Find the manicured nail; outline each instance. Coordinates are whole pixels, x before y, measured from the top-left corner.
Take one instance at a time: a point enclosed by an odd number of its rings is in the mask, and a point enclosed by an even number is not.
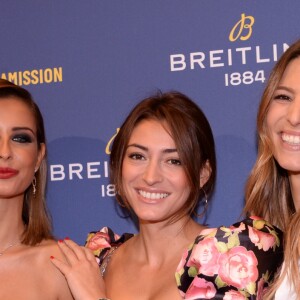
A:
[[[58,240],[59,243],[63,243],[63,240],[59,239],[61,240]]]
[[[54,259],[54,256],[50,256],[50,259]]]
[[[69,237],[65,237],[65,240],[70,240],[70,238]]]

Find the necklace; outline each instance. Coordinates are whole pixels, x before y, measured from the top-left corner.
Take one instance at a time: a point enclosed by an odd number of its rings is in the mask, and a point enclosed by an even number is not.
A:
[[[0,256],[1,256],[8,250],[14,246],[20,243],[19,241],[16,242],[11,244],[5,248],[0,252]]]

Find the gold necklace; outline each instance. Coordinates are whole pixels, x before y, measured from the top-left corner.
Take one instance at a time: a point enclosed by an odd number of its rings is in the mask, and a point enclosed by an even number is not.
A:
[[[0,256],[1,256],[8,250],[14,246],[20,243],[19,241],[16,242],[11,244],[5,248],[0,252]]]

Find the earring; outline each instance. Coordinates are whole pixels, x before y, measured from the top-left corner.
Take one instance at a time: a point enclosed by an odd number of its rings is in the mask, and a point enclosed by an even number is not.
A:
[[[204,201],[205,207],[208,203],[208,198],[206,193],[204,189],[203,188],[202,186],[201,189],[203,191],[204,197]]]
[[[33,194],[34,198],[36,194],[36,187],[37,183],[35,175],[32,182]]]
[[[208,197],[203,187],[200,187],[200,190],[202,190],[204,197],[204,199],[200,201],[202,202],[203,200],[204,207],[202,212],[201,213],[197,213],[197,212],[194,208],[193,214],[198,218],[202,218],[205,214],[207,210],[208,206]]]

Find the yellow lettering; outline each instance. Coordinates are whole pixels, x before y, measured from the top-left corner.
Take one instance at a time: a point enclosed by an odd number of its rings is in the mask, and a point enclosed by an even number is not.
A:
[[[40,84],[44,82],[43,77],[43,69],[40,69],[39,72],[39,82]]]
[[[30,78],[30,71],[27,70],[23,72],[23,84],[25,85],[29,85],[31,81]]]
[[[252,34],[252,27],[255,21],[254,17],[252,16],[247,16],[243,13],[242,15],[241,13],[241,18],[234,26],[231,31],[229,35],[229,40],[233,42],[240,38],[240,40],[245,41],[249,39]],[[241,35],[246,28],[247,32],[246,35]]]
[[[38,69],[13,72],[3,73],[1,74],[1,78],[4,79],[8,80],[18,85],[24,85],[26,86],[32,84],[34,85],[39,84],[55,82],[62,82],[63,80],[63,69],[62,67],[58,67],[56,68]]]
[[[58,67],[60,68],[54,68],[54,82],[59,82],[57,81],[62,82],[63,80],[62,67]]]
[[[31,79],[31,84],[38,84],[39,80],[38,79],[38,70],[33,70],[31,71],[31,75],[32,81]]]
[[[53,74],[52,69],[48,68],[44,70],[44,81],[47,83],[49,83],[53,81],[53,76],[52,76]]]
[[[8,80],[15,83],[16,85],[17,83],[17,72],[13,72],[15,73],[8,73]]]
[[[120,129],[121,128],[117,128],[116,132],[111,138],[108,142],[106,146],[105,153],[109,155],[110,153],[111,155],[111,146]]]
[[[21,86],[23,83],[23,75],[22,71],[19,71],[18,74],[18,83],[17,84]]]

